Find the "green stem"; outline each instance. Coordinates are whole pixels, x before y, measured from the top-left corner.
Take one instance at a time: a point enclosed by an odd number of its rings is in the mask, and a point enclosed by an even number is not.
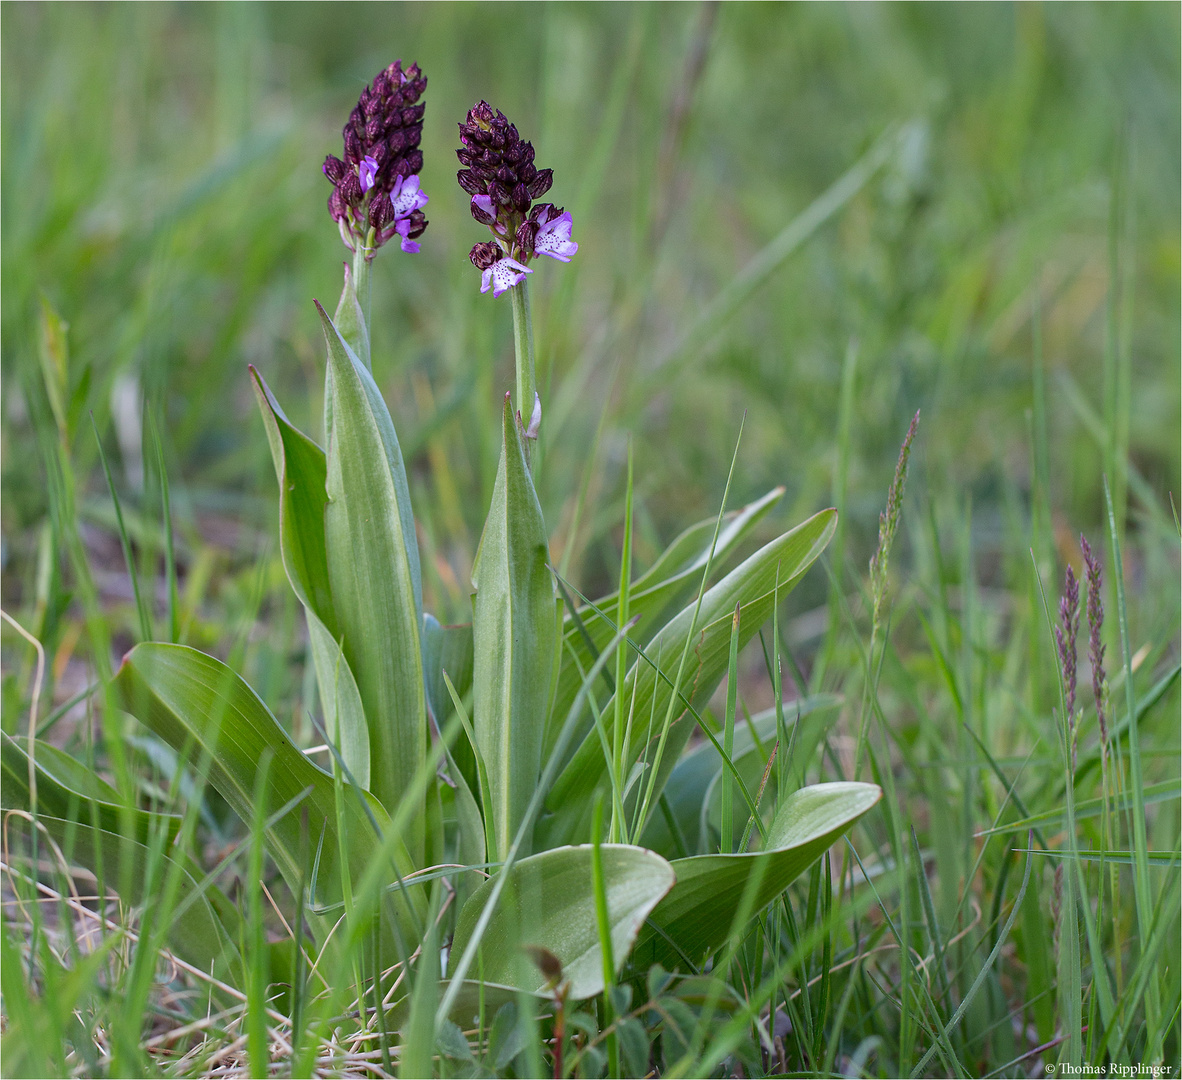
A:
[[[367,245],[358,244],[354,252],[353,259],[352,273],[356,295],[364,320],[364,332],[368,340],[370,334],[371,286],[370,269],[371,263],[366,257],[370,250]],[[365,355],[368,359],[369,351],[367,347]]]
[[[516,362],[516,389],[515,406],[521,417],[523,425],[528,426],[534,405],[536,391],[535,358],[532,326],[527,281],[523,279],[509,290],[511,299],[514,323],[514,339]]]

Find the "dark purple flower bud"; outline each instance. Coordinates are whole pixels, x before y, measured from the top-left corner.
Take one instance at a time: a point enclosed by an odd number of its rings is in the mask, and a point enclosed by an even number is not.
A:
[[[394,219],[394,208],[388,198],[378,198],[371,203],[369,211],[369,222],[371,227],[379,232]]]
[[[338,188],[346,202],[353,205],[359,202],[363,195],[359,176],[355,173],[349,171],[338,186]]]
[[[528,185],[528,190],[531,198],[536,199],[547,193],[552,185],[553,177],[552,169],[544,169],[538,171],[535,177]]]
[[[333,155],[329,154],[325,159],[322,170],[324,174],[334,185],[338,184],[345,175],[346,167],[343,161]]]
[[[482,99],[467,113],[466,125],[475,126],[487,131],[494,118],[494,114],[490,105]]]
[[[529,210],[531,201],[525,183],[519,183],[513,188],[512,195],[512,202],[515,209],[520,213],[524,214]]]
[[[498,206],[507,206],[510,201],[510,194],[500,183],[493,181],[488,186],[488,195],[492,202]]]
[[[527,220],[522,223],[515,235],[515,242],[518,249],[523,258],[533,257],[534,252],[534,243],[539,227],[536,221]]]
[[[424,232],[428,222],[421,210],[414,210],[409,217],[409,228],[406,234],[411,240],[419,236]]]
[[[503,253],[497,244],[490,241],[475,244],[471,251],[469,257],[474,266],[483,271],[491,267],[501,258]]]
[[[486,183],[476,176],[471,170],[466,169],[458,171],[457,176],[458,182],[462,189],[470,195],[482,195],[487,194],[487,187]]]

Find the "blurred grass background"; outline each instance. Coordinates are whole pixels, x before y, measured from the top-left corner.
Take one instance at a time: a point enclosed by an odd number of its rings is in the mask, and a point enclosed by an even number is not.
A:
[[[244,365],[259,365],[297,421],[319,436],[320,348],[311,297],[335,301],[343,250],[324,208],[329,186],[318,171],[362,85],[392,56],[419,60],[430,79],[424,145],[431,225],[420,257],[383,252],[374,269],[375,368],[425,489],[441,483],[429,435],[447,447],[439,535],[477,534],[494,468],[495,400],[512,371],[509,308],[480,295],[465,252],[481,235],[454,180],[455,121],[482,95],[513,117],[557,177],[552,196],[575,211],[579,259],[534,275],[540,365],[549,375],[552,409],[543,497],[555,526],[584,466],[605,399],[612,397],[595,487],[617,492],[625,431],[635,436],[643,524],[663,537],[718,499],[742,412],[749,411],[738,479],[740,499],[785,482],[797,513],[832,500],[843,358],[854,341],[857,353],[847,492],[850,548],[865,558],[896,448],[912,411],[925,410],[920,459],[930,485],[971,497],[984,530],[1030,490],[1031,314],[1040,305],[1048,383],[1051,504],[1068,530],[1098,524],[1103,449],[1082,420],[1072,392],[1096,411],[1126,408],[1130,456],[1157,496],[1176,489],[1179,472],[1179,24],[1173,5],[722,6],[16,5],[3,6],[3,489],[6,597],[29,581],[30,533],[48,510],[33,424],[45,407],[36,358],[39,291],[70,324],[70,378],[107,437],[112,390],[132,376],[164,428],[175,485],[192,511],[226,511],[270,532],[275,494]],[[659,367],[692,314],[889,128],[909,122],[903,151],[768,281],[690,362]],[[619,516],[608,504],[583,538],[596,571],[596,533]],[[93,466],[93,437],[84,424],[75,453]]]
[[[150,423],[161,429],[180,547],[182,640],[225,657],[304,738],[303,624],[278,562],[276,483],[245,366],[257,365],[295,422],[319,440],[324,350],[311,298],[334,305],[345,251],[324,206],[330,189],[319,170],[362,86],[390,59],[418,60],[429,79],[423,144],[430,224],[419,256],[384,250],[373,268],[374,367],[408,456],[430,608],[446,620],[468,620],[469,570],[496,471],[500,397],[513,378],[509,304],[482,295],[466,251],[484,236],[455,181],[456,121],[482,96],[511,116],[556,177],[551,196],[575,214],[576,260],[539,267],[531,282],[546,412],[539,485],[555,555],[585,592],[608,588],[617,567],[628,437],[636,452],[637,562],[643,566],[683,525],[716,512],[744,412],[746,417],[731,505],[787,485],[779,526],[836,503],[844,522],[828,562],[792,596],[787,635],[814,688],[861,694],[857,636],[836,630],[848,598],[853,616],[899,444],[915,409],[923,409],[893,577],[902,586],[880,688],[905,810],[935,862],[941,921],[955,921],[975,841],[1004,798],[968,764],[963,719],[1014,769],[1042,741],[1022,784],[1037,807],[1053,738],[1054,660],[1029,564],[1032,546],[1052,603],[1081,530],[1105,553],[1102,475],[1110,475],[1124,542],[1137,693],[1177,664],[1180,434],[1179,7],[1170,4],[726,5],[0,4],[0,375],[3,379],[1,600],[46,644],[55,703],[91,681],[53,471],[56,428],[42,373],[42,297],[68,322],[70,441],[83,537],[118,653],[135,639],[136,615],[87,412],[93,411],[143,566],[158,581],[160,495]],[[752,260],[885,137],[895,140],[888,160],[721,324],[696,321]],[[1033,943],[1050,924],[1025,919],[1017,934],[1021,973],[966,1019],[993,1064],[1007,1060],[1006,1001],[1042,985],[1041,1037],[1050,1006]],[[1177,776],[1177,682],[1143,733],[1149,779]],[[6,635],[5,730],[15,728],[32,663]],[[973,886],[983,908],[1002,904],[1009,870],[992,855]],[[1171,808],[1152,817],[1151,848],[1173,850],[1178,824]],[[750,708],[762,705],[757,650],[748,657]],[[1110,675],[1121,667],[1113,622],[1108,623]]]
[[[466,252],[482,236],[454,179],[455,123],[480,96],[509,113],[557,178],[551,197],[573,209],[581,252],[569,266],[544,265],[532,281],[546,419],[539,488],[557,557],[583,589],[604,587],[615,573],[627,438],[635,440],[639,562],[718,503],[740,422],[746,417],[732,506],[785,483],[790,519],[836,503],[844,522],[830,558],[842,588],[861,578],[899,441],[914,410],[924,411],[912,485],[923,549],[969,535],[971,572],[984,588],[1028,590],[1030,544],[1049,584],[1080,530],[1100,537],[1103,473],[1111,475],[1122,532],[1166,534],[1179,476],[1179,14],[1172,5],[131,5],[3,5],[3,603],[36,611],[57,674],[70,667],[69,574],[45,550],[61,546],[52,508],[52,417],[39,360],[43,301],[69,323],[66,379],[80,514],[119,650],[133,640],[134,612],[87,412],[94,413],[150,577],[160,568],[153,422],[162,431],[180,539],[184,639],[204,649],[248,651],[247,675],[286,697],[308,692],[283,658],[302,652],[302,627],[277,560],[275,484],[245,365],[259,366],[298,425],[321,438],[322,348],[311,299],[334,303],[345,253],[324,207],[329,188],[318,168],[363,85],[393,56],[418,60],[429,77],[423,179],[432,221],[420,256],[385,250],[374,264],[374,365],[410,460],[431,608],[447,620],[469,619],[469,571],[496,468],[499,396],[513,381],[509,306],[482,295]],[[695,321],[766,246],[885,138],[895,147],[880,167],[723,321]],[[1130,549],[1130,585],[1153,635],[1176,641],[1175,606],[1153,602],[1178,590],[1173,551],[1155,543]],[[799,645],[816,642],[837,605],[831,583],[816,574],[793,599]],[[966,564],[937,556],[935,576],[957,586]],[[260,611],[276,646],[258,648]]]

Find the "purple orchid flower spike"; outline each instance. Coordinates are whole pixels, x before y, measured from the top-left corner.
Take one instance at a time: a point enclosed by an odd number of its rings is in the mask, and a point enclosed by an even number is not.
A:
[[[322,170],[333,186],[328,207],[346,246],[369,261],[380,247],[397,235],[405,252],[419,251],[416,241],[428,224],[421,208],[429,201],[418,185],[423,156],[420,147],[424,106],[420,99],[427,84],[416,63],[404,69],[398,60],[377,74],[372,83],[364,89],[343,130],[344,157],[327,156]]]
[[[471,198],[470,209],[474,219],[491,230],[494,240],[475,245],[469,257],[482,272],[482,293],[492,288],[495,298],[524,279],[532,259],[541,254],[565,263],[578,251],[578,244],[571,238],[572,216],[551,203],[533,204],[551,188],[553,171],[536,169],[532,144],[520,138],[517,128],[483,100],[470,110],[464,123],[459,124],[461,147],[456,153],[463,167],[456,176],[460,185]]]

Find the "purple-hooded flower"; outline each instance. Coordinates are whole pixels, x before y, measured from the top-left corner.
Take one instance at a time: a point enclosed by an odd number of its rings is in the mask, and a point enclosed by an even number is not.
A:
[[[485,269],[482,274],[481,293],[487,293],[491,287],[495,298],[524,279],[525,275],[533,273],[531,269],[514,259],[507,256],[500,259],[491,266]]]
[[[363,193],[368,191],[374,184],[378,168],[378,163],[371,155],[367,155],[361,159],[359,166],[359,180],[361,189]]]
[[[535,252],[565,263],[578,251],[578,244],[571,239],[572,217],[569,212],[558,212],[555,207],[549,206],[538,219],[539,228],[533,242]]]
[[[485,194],[477,194],[471,198],[471,211],[473,216],[477,221],[490,227],[495,226],[497,221],[497,212],[490,197]]]
[[[417,174],[406,177],[399,177],[391,191],[390,198],[396,219],[408,218],[414,211],[419,210],[428,203],[429,197],[420,190],[420,179]]]

